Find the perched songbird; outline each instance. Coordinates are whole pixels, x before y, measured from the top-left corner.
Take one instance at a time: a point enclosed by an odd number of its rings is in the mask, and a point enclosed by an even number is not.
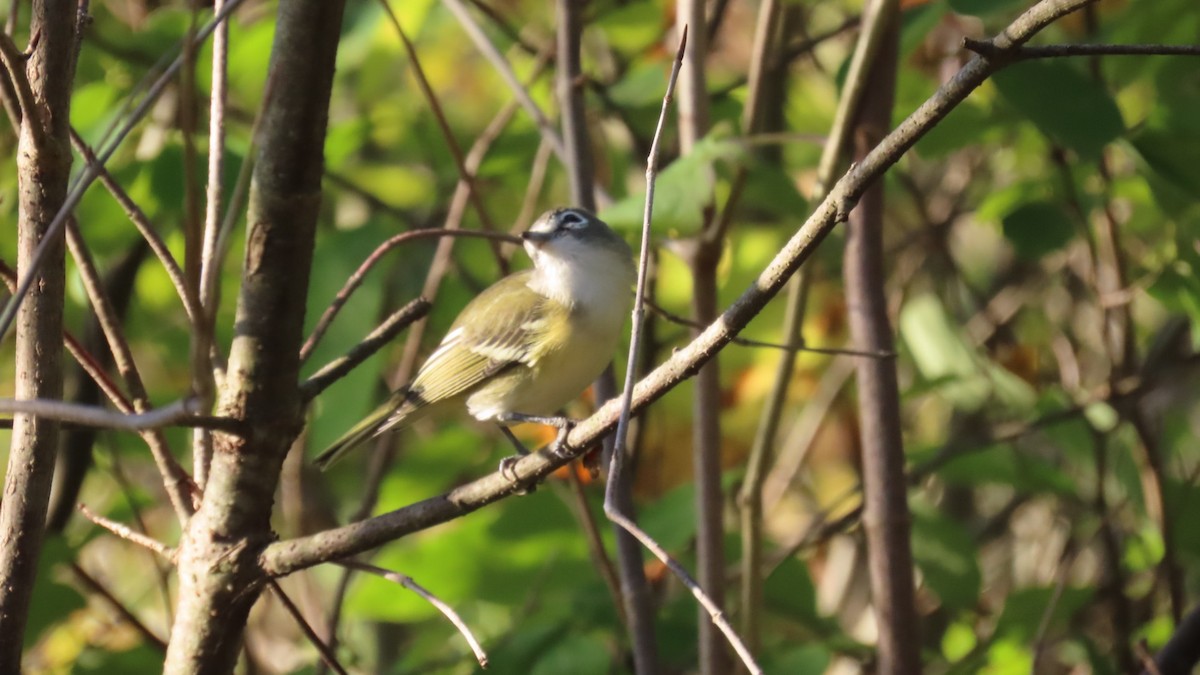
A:
[[[582,208],[560,208],[543,214],[521,237],[535,267],[503,278],[476,297],[461,312],[442,341],[409,384],[393,393],[388,400],[315,459],[317,465],[324,469],[350,449],[382,433],[408,426],[437,407],[465,403],[468,412],[479,421],[496,421],[511,439],[507,424],[530,421],[559,427],[561,443],[570,420],[552,415],[588,387],[611,360],[631,304],[635,271],[629,246],[601,220]]]

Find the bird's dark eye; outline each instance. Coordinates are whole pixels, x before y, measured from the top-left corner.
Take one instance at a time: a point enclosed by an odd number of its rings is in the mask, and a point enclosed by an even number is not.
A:
[[[558,220],[559,227],[570,229],[577,229],[586,225],[586,219],[578,212],[572,210],[568,210],[560,213]]]

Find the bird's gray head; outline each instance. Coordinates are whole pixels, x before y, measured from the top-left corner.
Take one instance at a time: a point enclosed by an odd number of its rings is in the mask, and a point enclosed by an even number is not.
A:
[[[559,208],[547,212],[537,219],[529,229],[522,234],[526,250],[537,266],[547,257],[557,258],[569,261],[577,261],[582,258],[601,258],[616,257],[626,262],[631,261],[632,253],[627,243],[604,222],[586,210],[579,208]]]
[[[534,263],[535,271],[531,286],[541,293],[569,305],[613,304],[623,308],[635,276],[631,250],[627,243],[604,222],[586,210],[578,208],[559,208],[543,214],[522,236],[525,248]]]

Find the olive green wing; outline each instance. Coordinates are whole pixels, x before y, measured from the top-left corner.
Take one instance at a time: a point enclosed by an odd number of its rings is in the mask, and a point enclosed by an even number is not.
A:
[[[464,309],[442,342],[422,366],[409,391],[409,404],[416,406],[434,403],[468,393],[504,370],[519,365],[529,365],[541,330],[544,298],[527,287],[529,272],[523,272],[506,277],[481,293]]]

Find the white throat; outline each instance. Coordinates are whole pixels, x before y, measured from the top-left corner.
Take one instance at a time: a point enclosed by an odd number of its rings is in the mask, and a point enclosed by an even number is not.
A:
[[[603,315],[603,319],[623,320],[623,315],[628,309],[634,277],[631,263],[605,251],[591,251],[568,258],[554,255],[544,251],[538,251],[535,260],[535,269],[529,283],[530,288],[543,296],[584,313]]]

